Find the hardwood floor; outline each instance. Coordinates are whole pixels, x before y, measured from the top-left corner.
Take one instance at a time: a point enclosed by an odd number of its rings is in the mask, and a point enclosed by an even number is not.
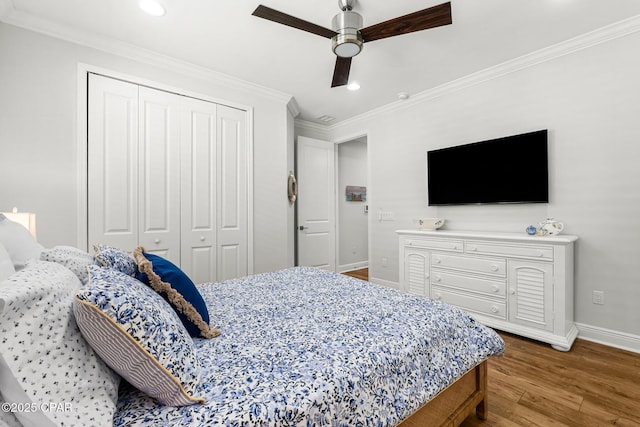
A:
[[[613,425],[620,426],[640,426],[640,354],[617,349],[578,339],[570,352],[558,352],[548,345],[501,332],[506,344],[505,356],[490,358],[488,366],[488,419],[483,422],[472,416],[463,423],[463,427],[492,426],[570,426],[580,427]]]
[[[364,268],[362,269],[345,272],[343,274],[350,276],[355,277],[362,280],[368,280],[368,268]]]

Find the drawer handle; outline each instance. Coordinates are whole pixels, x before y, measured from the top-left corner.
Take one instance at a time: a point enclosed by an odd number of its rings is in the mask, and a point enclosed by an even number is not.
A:
[[[441,282],[441,278],[440,276],[436,276],[434,280],[434,281],[439,282]]]
[[[203,242],[206,240],[205,237],[206,236],[202,236],[198,239]]]
[[[497,272],[499,269],[497,265],[492,265],[491,268],[492,271]]]
[[[470,250],[473,251],[477,251],[477,247],[470,247]]]
[[[442,299],[442,295],[438,293],[436,295],[435,293],[435,298],[436,300],[440,300]]]
[[[499,311],[499,310],[496,306],[492,306],[491,308],[491,312],[494,313],[498,313]]]
[[[456,245],[454,245],[453,249],[456,250],[458,250],[458,246]]]
[[[155,239],[154,242],[156,244],[158,244],[162,241],[159,239]]]
[[[543,257],[544,256],[544,252],[540,251],[538,254],[539,257]]]
[[[515,295],[516,294],[516,290],[512,288],[510,290],[511,295]]]
[[[434,258],[434,263],[439,264],[441,261],[439,258]]]
[[[492,291],[494,292],[498,292],[499,291],[499,287],[497,285],[493,285],[492,287]]]

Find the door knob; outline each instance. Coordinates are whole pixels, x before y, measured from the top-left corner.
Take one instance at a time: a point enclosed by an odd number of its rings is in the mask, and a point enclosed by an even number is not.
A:
[[[298,230],[299,228],[299,230],[303,230],[306,228],[303,226],[299,226]]]

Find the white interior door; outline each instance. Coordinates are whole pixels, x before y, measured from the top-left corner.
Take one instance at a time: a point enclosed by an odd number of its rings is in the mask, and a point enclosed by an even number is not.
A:
[[[102,243],[130,251],[140,244],[148,251],[169,259],[182,268],[198,283],[245,276],[249,273],[249,176],[251,163],[246,111],[102,76],[90,75],[88,97],[88,244]]]
[[[148,252],[157,254],[171,261],[177,265],[181,265],[180,254],[180,208],[181,204],[180,183],[180,117],[181,97],[175,94],[140,86],[139,91],[139,154],[141,161],[139,165],[139,208],[140,212],[139,221],[140,226],[139,243]]]
[[[102,243],[115,247],[133,250],[138,243],[138,86],[133,84],[96,75],[89,74],[88,117],[88,143],[87,147],[88,161],[88,243],[90,251],[94,244]]]
[[[182,200],[181,267],[195,283],[204,283],[216,280],[216,171],[217,105],[209,102],[183,97],[183,113],[181,130],[182,136],[182,149],[181,194]]]
[[[248,212],[247,208],[248,200],[248,144],[246,132],[246,112],[219,104],[217,118],[217,184],[216,188],[217,216],[217,280],[223,280],[248,275]]]
[[[318,267],[335,272],[336,261],[335,228],[335,202],[336,198],[335,177],[335,144],[324,141],[303,137],[298,137],[297,146],[297,180],[298,184],[297,213],[297,219],[298,265]]]

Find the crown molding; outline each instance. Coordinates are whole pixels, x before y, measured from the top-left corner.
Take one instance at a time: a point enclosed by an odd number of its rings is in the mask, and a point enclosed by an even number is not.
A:
[[[401,100],[390,103],[361,114],[327,126],[327,132],[331,133],[343,127],[383,114],[400,111],[424,102],[488,81],[552,60],[616,39],[635,33],[640,31],[640,14],[632,17],[570,39],[485,69],[411,96],[408,100]]]
[[[291,96],[291,98],[287,104],[287,108],[289,112],[292,116],[294,118],[298,116],[301,112],[301,111],[297,102],[295,98]]]
[[[292,95],[235,77],[165,55],[106,37],[93,34],[89,32],[75,29],[16,10],[11,0],[0,0],[0,20],[9,24],[59,39],[137,61],[183,74],[189,76],[253,94],[257,94],[280,102],[287,103],[292,99]]]
[[[328,140],[330,136],[330,131],[331,127],[329,126],[305,120],[300,119],[296,119],[294,124],[294,128],[296,135],[301,134],[305,135],[309,133],[321,135],[323,138]]]

